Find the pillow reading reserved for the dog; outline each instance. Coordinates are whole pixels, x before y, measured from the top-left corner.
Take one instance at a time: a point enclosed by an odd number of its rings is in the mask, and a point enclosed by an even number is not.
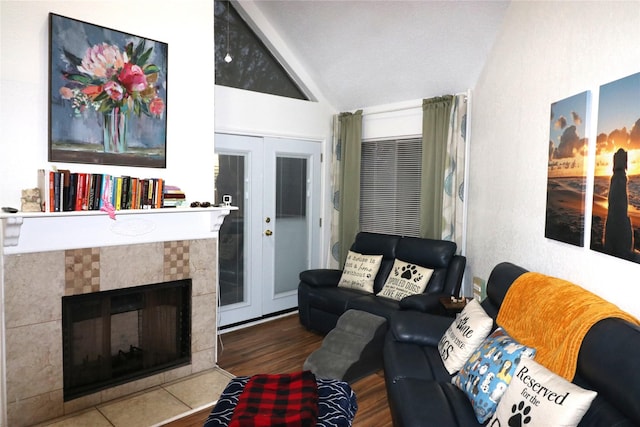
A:
[[[382,255],[364,255],[353,251],[349,251],[338,286],[341,287],[361,290],[369,293],[373,293],[374,281],[382,261]]]
[[[383,297],[393,299],[398,301],[410,295],[418,294],[422,293],[425,289],[433,272],[433,270],[397,259],[394,262],[392,269],[382,289],[377,295]]]
[[[469,358],[490,333],[493,326],[493,319],[488,316],[477,300],[473,299],[464,308],[441,338],[438,345],[439,352],[444,365],[448,372],[452,374],[460,370]]]
[[[590,406],[597,393],[580,387],[571,383],[533,360],[524,358],[517,367],[514,375],[496,410],[488,426],[510,426],[514,425],[532,427],[540,427],[553,426],[564,427],[577,426]]]

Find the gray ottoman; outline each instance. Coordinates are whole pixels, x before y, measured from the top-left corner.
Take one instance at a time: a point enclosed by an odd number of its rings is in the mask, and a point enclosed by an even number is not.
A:
[[[311,370],[318,378],[337,379],[351,383],[382,368],[382,348],[387,327],[385,318],[358,310],[347,310],[338,320],[335,328],[328,333],[324,339],[320,348],[312,353],[306,360],[303,366],[303,370]]]

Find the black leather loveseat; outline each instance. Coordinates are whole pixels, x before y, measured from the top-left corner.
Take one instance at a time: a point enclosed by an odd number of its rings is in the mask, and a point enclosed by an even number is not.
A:
[[[400,311],[393,315],[384,346],[384,368],[388,400],[395,426],[445,427],[452,426],[468,427],[480,425],[465,394],[451,383],[451,376],[444,368],[437,348],[439,340],[452,322],[449,318],[411,311]],[[620,427],[640,425],[640,328],[621,319],[607,318],[598,322],[587,332],[579,351],[576,373],[573,383],[599,393],[578,426]],[[501,263],[494,268],[488,280],[487,290],[488,296],[481,304],[487,314],[495,320],[506,293],[514,280],[527,271],[511,263]]]
[[[300,273],[300,283],[298,289],[298,304],[300,323],[307,328],[324,334],[334,328],[339,317],[349,309],[362,310],[389,319],[391,314],[401,308],[432,312],[441,310],[440,296],[458,296],[460,289],[466,263],[466,257],[455,254],[457,247],[454,242],[447,241],[360,232],[351,247],[352,251],[366,255],[383,255],[382,262],[374,282],[374,295],[357,290],[338,287],[342,271],[331,269],[320,269],[308,270]],[[399,301],[376,296],[383,286],[396,258],[411,263],[434,270],[423,294],[409,296]]]

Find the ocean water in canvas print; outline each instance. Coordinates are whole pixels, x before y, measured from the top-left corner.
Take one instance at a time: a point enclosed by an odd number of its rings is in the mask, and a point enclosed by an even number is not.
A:
[[[167,90],[167,44],[57,15],[50,14],[49,161],[58,161],[158,167],[165,167]]]
[[[640,262],[640,72],[600,87],[594,176],[592,225],[590,249],[635,262]]]
[[[548,169],[545,237],[574,245],[580,246],[584,245],[584,226],[586,183],[586,167],[588,151],[588,139],[586,134],[590,92],[584,92],[551,104],[550,127],[550,133],[548,147]]]

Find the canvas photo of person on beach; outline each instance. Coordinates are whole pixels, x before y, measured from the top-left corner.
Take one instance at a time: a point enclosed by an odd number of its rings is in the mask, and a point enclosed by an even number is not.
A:
[[[635,262],[640,262],[640,72],[600,87],[595,161],[591,241],[591,249]]]
[[[584,92],[551,104],[550,130],[548,157],[547,201],[546,212],[545,237],[578,246],[584,246],[584,228],[586,185],[586,170],[588,151],[588,141],[585,121],[588,117],[588,112],[590,96],[590,92]]]

